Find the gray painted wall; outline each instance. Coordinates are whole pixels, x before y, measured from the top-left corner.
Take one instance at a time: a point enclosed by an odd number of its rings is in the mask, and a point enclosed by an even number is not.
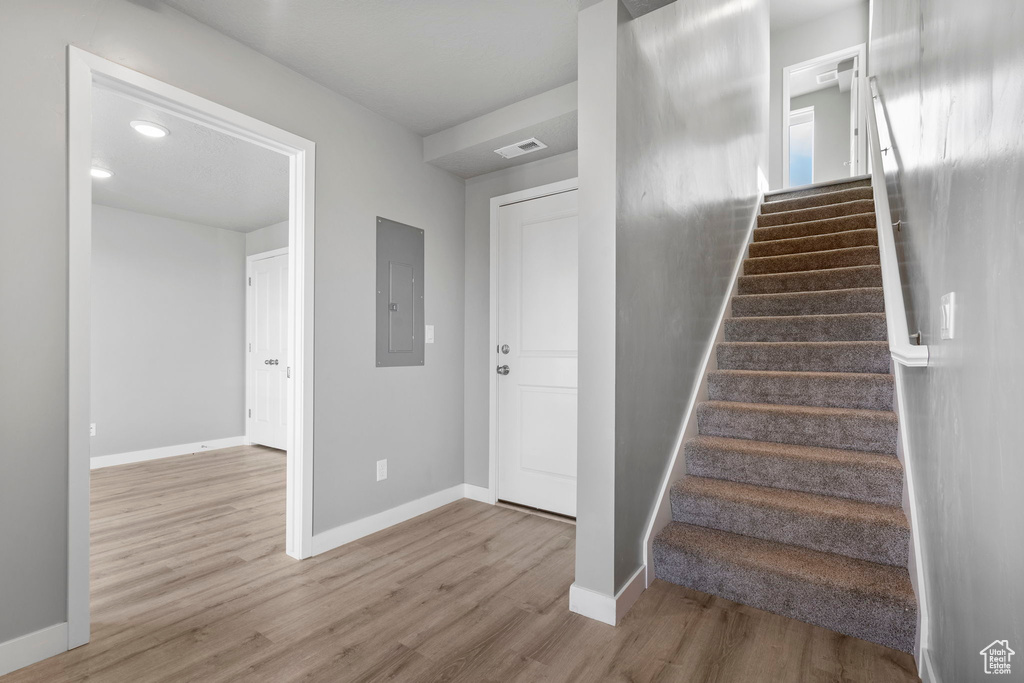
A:
[[[607,595],[614,595],[615,464],[615,427],[616,243],[615,212],[616,208],[617,61],[619,25],[631,20],[620,0],[599,0],[580,10],[578,39],[579,147],[579,314],[577,508],[575,586]]]
[[[901,172],[889,178],[894,217],[904,221],[896,240],[901,253],[910,331],[920,330],[931,351],[931,367],[907,369],[905,392],[909,437],[921,543],[918,548],[930,600],[931,658],[941,681],[987,681],[979,651],[997,638],[1006,639],[1018,653],[1024,652],[1024,546],[1021,522],[1024,517],[1024,448],[1024,370],[1017,347],[1024,332],[1024,267],[1024,87],[1020,78],[1024,70],[1024,14],[999,3],[985,6],[952,0],[875,3],[870,60],[887,110]],[[955,291],[958,303],[955,339],[940,339],[940,296]],[[1019,678],[1023,654],[1017,654],[1011,662]]]
[[[464,470],[466,483],[487,488],[489,481],[489,446],[488,433],[490,397],[489,388],[493,356],[490,347],[490,198],[576,177],[577,173],[577,152],[567,153],[466,180],[465,235],[465,385],[464,432],[465,454]]]
[[[97,434],[91,441],[93,457],[244,435],[245,258],[243,233],[96,205],[93,209],[92,334],[92,419],[97,425]]]
[[[782,97],[783,69],[788,66],[861,43],[866,43],[868,38],[868,1],[864,0],[858,4],[809,22],[771,33],[770,64],[769,154],[770,164],[768,177],[771,190],[782,188]]]
[[[699,378],[699,364],[713,337],[719,312],[732,286],[731,276],[757,208],[759,166],[766,166],[767,82],[769,15],[766,1],[745,4],[736,12],[722,15],[715,0],[676,2],[633,20],[617,0],[603,0],[580,13],[580,197],[581,209],[579,501],[578,506],[576,585],[608,595],[615,594],[642,564],[644,536],[681,429],[687,402]]]
[[[767,163],[762,154],[768,101],[768,0],[740,4],[744,10],[714,18],[721,4],[715,0],[687,0],[661,8],[619,27],[618,79],[616,325],[615,500],[615,587],[618,591],[643,562],[644,536],[680,433],[689,398],[700,379],[700,364],[715,333],[722,304],[731,290],[734,268],[743,251],[758,203],[758,169]]]
[[[0,206],[5,207],[0,239],[0,342],[0,428],[3,456],[0,460],[0,546],[19,550],[0,553],[0,642],[66,620],[67,478],[67,358],[66,47],[70,43],[314,141],[317,146],[316,225],[316,269],[314,526],[317,533],[463,482],[464,182],[423,162],[422,138],[160,3],[143,0],[7,0],[0,21],[0,90],[19,93],[4,104],[0,143],[5,161],[0,167]],[[428,346],[425,367],[377,370],[374,364],[374,227],[377,214],[426,229],[426,319],[437,326],[438,343]],[[376,484],[374,460],[389,458],[389,480]],[[394,429],[394,414],[406,416],[406,428]],[[32,520],[31,533],[26,535],[25,519]]]
[[[848,177],[851,169],[844,163],[850,160],[850,91],[842,92],[834,86],[791,99],[791,109],[795,110],[809,106],[814,106],[814,118],[813,183]]]
[[[287,220],[245,234],[245,252],[247,256],[278,249],[288,247],[289,243],[289,224]]]

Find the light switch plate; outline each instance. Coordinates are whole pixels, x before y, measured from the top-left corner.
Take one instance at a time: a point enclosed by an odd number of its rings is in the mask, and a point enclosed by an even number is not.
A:
[[[378,460],[376,464],[377,472],[377,481],[381,481],[387,479],[387,459]]]
[[[941,339],[953,339],[955,334],[955,293],[950,292],[941,297],[941,322],[940,335]]]
[[[96,423],[90,423],[90,435],[91,437],[95,437],[97,432],[96,429]]]
[[[425,343],[430,344],[434,343],[434,325],[425,325]]]

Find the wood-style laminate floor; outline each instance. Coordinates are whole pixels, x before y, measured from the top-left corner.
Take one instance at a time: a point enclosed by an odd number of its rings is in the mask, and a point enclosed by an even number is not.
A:
[[[3,683],[78,681],[156,682],[169,681],[632,681],[766,681],[918,681],[910,655],[659,581],[646,591],[617,629],[568,612],[568,590],[574,576],[574,525],[466,499],[301,563],[284,555],[284,454],[254,446],[98,470],[92,473],[92,643],[4,677]]]

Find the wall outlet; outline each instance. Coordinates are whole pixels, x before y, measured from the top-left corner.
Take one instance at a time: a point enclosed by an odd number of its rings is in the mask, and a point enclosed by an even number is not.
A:
[[[434,325],[425,325],[425,343],[430,344],[434,343]]]
[[[378,460],[376,464],[376,475],[377,481],[381,481],[387,479],[387,459]]]
[[[955,293],[950,292],[941,297],[941,318],[940,339],[953,339],[955,332]]]
[[[96,423],[90,423],[89,433],[91,437],[95,437],[97,433],[96,427]]]

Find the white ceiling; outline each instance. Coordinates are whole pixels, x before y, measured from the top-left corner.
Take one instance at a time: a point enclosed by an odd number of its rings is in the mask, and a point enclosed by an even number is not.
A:
[[[424,136],[576,80],[577,67],[577,14],[580,0],[216,0],[163,0],[170,5],[333,90]]]
[[[93,201],[99,204],[242,232],[247,232],[286,220],[288,216],[288,162],[285,156],[159,111],[103,89],[94,89],[93,163],[114,172],[113,178],[93,180]],[[142,136],[129,126],[132,120],[152,121],[170,129],[170,135],[157,139]]]
[[[771,31],[781,30],[834,13],[853,6],[866,3],[868,0],[770,0],[770,25]]]

